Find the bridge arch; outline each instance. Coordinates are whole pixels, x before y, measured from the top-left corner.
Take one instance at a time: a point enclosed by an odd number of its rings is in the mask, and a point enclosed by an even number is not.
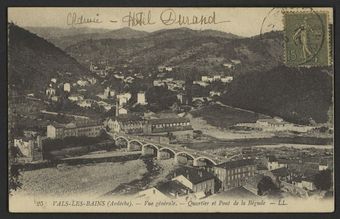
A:
[[[137,143],[139,146],[139,148],[136,150],[140,151],[142,150],[143,144],[143,143],[138,140],[133,139],[129,141],[128,144],[130,148],[130,150],[135,150],[137,149],[132,148],[132,143]]]
[[[129,143],[129,140],[123,136],[118,136],[113,139],[116,141],[120,139],[122,139],[128,143]]]
[[[181,155],[185,155],[192,158],[192,160],[195,160],[195,157],[192,155],[186,152],[182,151],[175,154],[176,157]]]
[[[217,164],[215,161],[208,157],[202,156],[198,157],[193,160],[197,163],[197,161],[202,160],[208,161],[214,165],[218,165]]]
[[[122,136],[118,136],[114,138],[115,143],[116,147],[117,145],[118,147],[117,142],[119,140],[124,140],[122,141],[126,142],[126,146],[129,150],[129,140],[126,138]],[[120,145],[118,146],[120,147],[122,146]]]
[[[161,152],[165,151],[163,152],[169,152],[170,157],[167,158],[174,158],[176,156],[176,152],[172,149],[168,147],[163,147],[159,149],[159,153],[160,157],[162,157]]]
[[[142,145],[142,154],[145,155],[146,153],[146,148],[150,148],[153,149],[153,154],[157,156],[159,149],[159,147],[153,144],[149,143]]]

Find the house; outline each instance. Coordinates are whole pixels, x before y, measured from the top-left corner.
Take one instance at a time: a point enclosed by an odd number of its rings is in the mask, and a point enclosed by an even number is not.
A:
[[[217,91],[210,91],[209,94],[211,97],[216,96],[221,96],[221,92]]]
[[[225,63],[222,65],[226,68],[230,69],[234,67],[234,64],[232,63]]]
[[[125,76],[124,78],[124,75],[118,74],[114,74],[114,77],[117,79],[124,80]]]
[[[319,171],[325,170],[328,169],[328,162],[326,160],[322,160],[319,164]]]
[[[56,95],[56,89],[51,87],[49,87],[45,90],[47,91],[45,92],[47,97],[50,98],[51,98],[51,97]]]
[[[234,59],[230,60],[232,63],[236,65],[241,64],[241,61],[237,59],[233,60]]]
[[[201,81],[210,83],[211,82],[213,81],[213,77],[206,76],[202,76],[201,79]]]
[[[38,131],[27,129],[23,131],[25,137],[29,138],[32,137],[36,137],[38,135]]]
[[[267,159],[267,167],[269,171],[270,171],[284,167],[288,167],[288,163],[278,162],[281,161],[274,156],[269,156]]]
[[[158,71],[161,72],[165,71],[169,72],[173,71],[173,67],[167,66],[158,66]]]
[[[84,87],[82,86],[87,86],[89,84],[88,81],[84,80],[78,80],[77,83],[79,86]]]
[[[51,124],[47,126],[47,137],[53,139],[62,139],[66,137],[74,136],[75,137],[84,136],[91,137],[95,137],[99,136],[102,129],[103,129],[103,125],[101,122],[93,120],[76,120],[76,121],[66,124],[61,124],[57,123]]]
[[[30,137],[17,137],[19,138],[14,138],[14,146],[18,148],[24,157],[29,157],[30,159],[33,155],[32,150],[33,152],[34,142],[34,138]]]
[[[128,113],[127,109],[121,107],[121,108],[118,109],[118,115],[124,115]]]
[[[190,188],[194,193],[198,193],[202,192],[206,195],[210,195],[215,193],[215,177],[213,174],[201,169],[187,167],[183,167],[179,169],[177,169],[174,173],[174,177],[171,179],[177,181],[184,185],[186,187]]]
[[[147,120],[143,128],[143,133],[149,135],[166,135],[170,134],[174,137],[179,140],[188,140],[193,138],[193,131],[192,127],[190,123],[190,119],[181,117],[173,117],[171,118],[156,118]]]
[[[209,85],[209,83],[202,81],[193,81],[193,84],[199,85],[200,86],[205,87]]]
[[[294,177],[292,180],[292,184],[300,188],[302,188],[306,190],[312,191],[316,190],[315,183],[314,185],[313,178],[314,177],[313,175],[308,177],[304,177],[298,176],[300,177]]]
[[[60,97],[58,96],[52,96],[51,99],[53,102],[59,102],[60,101]]]
[[[118,99],[118,103],[120,107],[127,103],[131,98],[132,97],[131,93],[128,92],[126,93],[119,94],[115,97]]]
[[[36,136],[32,136],[26,137],[28,136],[22,137],[18,137],[14,138],[14,147],[18,148],[19,150],[19,156],[18,161],[21,162],[28,163],[26,162],[38,161],[43,159],[42,154],[42,137],[38,135]]]
[[[78,99],[77,105],[81,107],[86,108],[91,107],[94,102],[93,100],[89,99],[84,99],[86,100],[81,100],[79,101]]]
[[[145,92],[138,92],[137,95],[137,104],[144,105],[148,104],[146,103]]]
[[[220,181],[221,183],[221,190],[225,191],[231,188],[238,187],[243,185],[247,182],[245,181],[255,175],[256,167],[253,159],[242,159],[244,160],[240,160],[230,161],[217,165],[213,167],[213,171],[214,173]]]
[[[158,86],[163,86],[166,84],[162,81],[164,80],[154,80],[153,82],[153,86],[157,87]]]
[[[92,77],[87,79],[90,83],[92,85],[96,84],[97,81],[96,78],[95,78]]]
[[[68,98],[70,101],[75,102],[83,100],[84,97],[80,95],[75,94],[71,94]]]
[[[277,180],[281,181],[290,182],[291,180],[291,176],[289,171],[287,167],[280,167],[282,168],[278,168],[271,171],[271,173],[275,176]]]
[[[219,75],[214,75],[213,77],[213,81],[220,81],[221,80],[221,76]]]
[[[127,83],[131,83],[136,79],[130,76],[129,76],[123,80],[125,81],[123,82]]]
[[[221,82],[224,83],[230,83],[233,79],[233,77],[231,76],[224,76],[226,77],[221,77]]]
[[[115,95],[115,91],[113,90],[109,87],[108,87],[104,89],[104,94],[103,92],[104,99],[106,99],[110,97],[113,97]]]
[[[155,200],[180,199],[184,199],[188,198],[193,191],[176,180],[171,180],[148,189],[142,191],[138,193],[138,197],[136,198],[143,198],[143,200]]]
[[[71,87],[70,83],[64,83],[63,88],[64,91],[66,92],[70,92],[71,91]]]
[[[101,65],[101,66],[96,65],[91,62],[90,67],[90,71],[98,75],[99,76],[103,77],[107,76],[107,72],[109,69],[108,65],[107,67],[106,65],[105,67]],[[107,65],[107,62],[104,63]]]
[[[105,109],[105,111],[109,111],[113,106],[112,104],[107,103],[103,101],[98,101],[97,104]]]

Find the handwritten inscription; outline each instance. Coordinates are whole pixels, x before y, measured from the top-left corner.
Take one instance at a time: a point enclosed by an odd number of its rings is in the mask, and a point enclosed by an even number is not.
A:
[[[146,12],[148,13],[140,12],[129,12],[129,14],[123,17],[122,20],[123,23],[127,23],[127,24],[129,27],[140,26],[152,25],[156,23],[152,21],[152,16],[151,11]]]
[[[102,23],[103,21],[99,19],[99,14],[97,14],[93,17],[86,17],[83,15],[78,15],[77,13],[73,12],[72,13],[68,13],[67,18],[67,25],[72,26],[84,24],[95,23]]]
[[[218,19],[215,11],[208,15],[190,15],[182,14],[177,12],[173,9],[168,9],[161,11],[158,20],[156,19],[151,10],[145,11],[130,12],[126,15],[121,18],[121,22],[125,24],[129,27],[146,26],[155,24],[159,22],[166,26],[177,25],[181,26],[200,25],[218,24],[227,22],[231,22],[229,20],[225,21],[219,20]],[[89,17],[75,13],[76,12],[72,12],[67,14],[67,25],[71,26],[87,24],[99,24],[105,21],[101,19],[99,14],[94,15],[96,16]],[[109,19],[108,22],[115,23],[118,21]]]
[[[176,11],[172,9],[168,9],[161,12],[160,18],[161,22],[165,25],[170,25],[177,24],[181,26],[184,25],[197,25],[216,24],[228,22],[231,22],[229,21],[217,21],[215,12],[212,13],[212,15],[206,16],[202,15],[196,16],[197,15],[189,16],[188,16],[181,14],[176,13]]]

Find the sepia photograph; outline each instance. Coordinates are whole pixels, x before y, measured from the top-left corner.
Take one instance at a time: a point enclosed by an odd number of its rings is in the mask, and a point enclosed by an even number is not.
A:
[[[335,207],[334,150],[334,45],[333,8],[207,7],[168,7],[7,7],[8,73],[8,195],[10,212],[233,212],[333,212]]]

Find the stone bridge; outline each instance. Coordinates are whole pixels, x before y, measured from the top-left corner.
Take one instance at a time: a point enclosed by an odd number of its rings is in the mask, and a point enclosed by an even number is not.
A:
[[[123,134],[121,133],[117,134],[107,133],[116,141],[121,140],[126,142],[128,151],[141,151],[143,155],[151,154],[158,157],[156,159],[165,159],[174,158],[177,163],[185,162],[190,163],[194,166],[198,166],[215,165],[222,163],[229,160],[229,159],[220,156],[214,155],[200,151],[195,150],[186,148],[180,145],[153,142],[152,140],[147,139],[137,136]],[[139,148],[133,148],[132,144],[136,144]]]

